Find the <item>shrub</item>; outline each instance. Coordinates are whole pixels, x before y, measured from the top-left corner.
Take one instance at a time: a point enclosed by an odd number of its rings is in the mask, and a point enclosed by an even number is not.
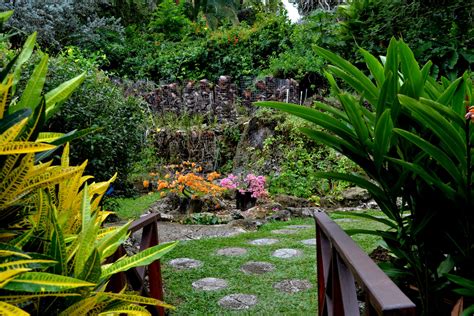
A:
[[[71,98],[62,106],[62,110],[52,118],[49,128],[55,130],[63,132],[76,129],[81,129],[93,127],[100,128],[97,132],[86,136],[81,142],[73,144],[74,151],[71,156],[73,162],[77,163],[85,159],[89,161],[87,171],[94,174],[98,180],[104,180],[109,178],[118,171],[117,189],[121,190],[129,188],[128,178],[133,164],[141,159],[141,151],[145,140],[146,118],[142,101],[134,97],[125,97],[120,87],[114,84],[104,72],[99,70],[90,60],[75,54],[65,53],[51,60],[51,64],[47,86],[59,83],[72,74],[84,71],[86,72],[86,78],[83,84]]]
[[[28,315],[34,313],[61,315],[76,314],[138,312],[149,315],[146,309],[139,304],[169,306],[157,300],[125,292],[111,293],[106,291],[106,285],[114,274],[136,267],[147,265],[160,258],[176,244],[163,244],[149,248],[136,255],[122,258],[109,264],[104,264],[106,259],[115,252],[127,237],[128,224],[111,228],[101,228],[108,213],[101,210],[100,201],[113,178],[107,182],[86,184],[91,177],[83,176],[85,165],[73,166],[69,165],[69,144],[65,146],[58,165],[52,160],[39,164],[75,134],[40,133],[49,111],[51,111],[69,95],[83,76],[79,76],[42,95],[46,74],[48,56],[43,54],[22,94],[16,94],[16,87],[23,65],[31,56],[35,43],[35,33],[26,42],[23,49],[14,59],[6,61],[0,80],[0,171],[0,214],[2,229],[0,240],[1,259],[0,290],[2,297],[0,305],[0,315]],[[8,13],[0,13],[0,21],[8,17]]]
[[[447,312],[442,303],[452,288],[444,274],[449,273],[472,280],[474,275],[472,250],[474,246],[473,229],[474,164],[473,155],[474,129],[466,113],[473,104],[472,91],[472,82],[467,74],[453,81],[443,78],[440,84],[429,76],[431,61],[420,69],[412,52],[405,43],[391,39],[384,65],[365,50],[360,51],[372,76],[367,76],[350,63],[327,50],[318,47],[317,53],[332,63],[327,76],[342,105],[342,110],[317,102],[318,110],[294,105],[267,102],[261,104],[278,108],[301,117],[326,129],[322,131],[308,128],[302,129],[305,134],[347,156],[361,167],[364,174],[319,173],[318,176],[350,181],[368,190],[388,219],[371,218],[390,226],[389,230],[384,232],[373,232],[361,229],[352,232],[367,232],[380,235],[396,258],[393,263],[386,265],[387,272],[403,284],[416,286],[421,310],[427,315]],[[358,97],[339,89],[333,75],[341,79],[357,92]]]

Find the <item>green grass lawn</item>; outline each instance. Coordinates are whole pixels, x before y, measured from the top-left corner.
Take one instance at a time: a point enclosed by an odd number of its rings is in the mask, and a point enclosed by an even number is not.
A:
[[[131,219],[135,219],[139,217],[146,211],[148,210],[151,205],[155,202],[160,199],[160,192],[153,192],[149,194],[142,195],[136,198],[108,198],[107,200],[106,205],[110,205],[110,210],[115,212],[119,218],[126,220]]]
[[[268,315],[272,314],[283,315],[314,315],[317,309],[315,247],[304,245],[299,241],[315,237],[315,228],[305,229],[294,235],[278,235],[271,233],[272,230],[284,228],[289,225],[305,224],[314,226],[314,221],[310,219],[296,219],[288,222],[274,222],[266,224],[257,231],[226,238],[214,238],[182,242],[162,260],[162,269],[165,287],[165,301],[178,307],[171,315]],[[234,293],[252,294],[258,296],[258,304],[246,311],[230,312],[221,308],[217,303],[222,297]],[[290,278],[305,279],[313,283],[313,289],[293,294],[282,293],[271,286],[276,282]],[[223,290],[207,292],[192,289],[192,282],[205,277],[211,277],[222,278],[228,281],[229,287]],[[276,265],[276,270],[267,274],[257,275],[248,275],[240,271],[240,266],[249,261],[264,261]],[[189,270],[176,270],[167,264],[171,259],[184,257],[200,260],[205,264],[200,268]],[[271,256],[273,251],[282,248],[292,248],[302,250],[304,255],[300,257],[285,259],[276,258]],[[378,245],[379,240],[375,236],[359,235],[354,238],[365,251],[369,252]],[[366,219],[357,219],[353,221],[343,221],[339,224],[344,228],[383,228]],[[238,257],[228,257],[215,254],[217,250],[226,247],[243,247],[249,251],[246,255]],[[272,245],[262,246],[255,246],[247,243],[252,240],[260,238],[278,238],[280,242]],[[332,214],[333,219],[347,218],[342,214]],[[371,212],[372,215],[381,215],[381,212]]]

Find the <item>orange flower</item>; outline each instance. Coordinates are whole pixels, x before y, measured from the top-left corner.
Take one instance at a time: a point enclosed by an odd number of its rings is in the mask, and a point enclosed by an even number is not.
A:
[[[149,188],[150,183],[149,182],[148,180],[144,180],[143,183],[143,187],[145,188]]]
[[[157,190],[159,191],[163,189],[168,188],[168,182],[166,181],[161,181],[161,179],[158,183],[158,185]]]

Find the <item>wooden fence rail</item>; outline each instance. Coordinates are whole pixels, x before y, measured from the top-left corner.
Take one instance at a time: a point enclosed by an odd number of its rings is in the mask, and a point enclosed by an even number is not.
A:
[[[365,314],[370,316],[375,315],[416,315],[415,305],[388,277],[355,243],[341,228],[324,213],[317,211],[314,215],[316,223],[318,294],[319,316],[345,316],[360,315],[359,303],[357,297],[355,281],[362,287],[365,297]]]
[[[163,290],[160,261],[158,260],[145,267],[139,267],[131,269],[125,272],[118,273],[111,278],[107,289],[115,292],[119,292],[128,284],[133,290],[138,292],[145,296],[154,298],[163,301]],[[140,252],[158,244],[158,233],[157,222],[160,214],[152,213],[133,222],[130,226],[129,233],[132,234],[142,229],[142,236],[140,246]],[[126,254],[125,248],[121,245],[117,250],[114,255],[109,258],[110,262],[117,260]],[[165,312],[163,307],[153,306],[148,310],[154,315],[164,316]],[[148,275],[148,287],[146,287],[145,276]]]

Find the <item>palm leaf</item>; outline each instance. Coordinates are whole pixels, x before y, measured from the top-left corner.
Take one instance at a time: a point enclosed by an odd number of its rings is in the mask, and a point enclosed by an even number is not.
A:
[[[5,286],[3,288],[10,291],[31,292],[48,292],[63,291],[76,288],[85,287],[92,287],[96,284],[65,276],[41,272],[26,272],[16,277]]]
[[[159,259],[165,254],[173,249],[179,242],[172,242],[174,243],[169,243],[157,245],[149,248],[134,255],[130,257],[126,257],[119,260],[102,270],[102,274],[101,279],[103,281],[107,279],[114,274],[125,271],[135,267],[148,265],[155,261]]]

